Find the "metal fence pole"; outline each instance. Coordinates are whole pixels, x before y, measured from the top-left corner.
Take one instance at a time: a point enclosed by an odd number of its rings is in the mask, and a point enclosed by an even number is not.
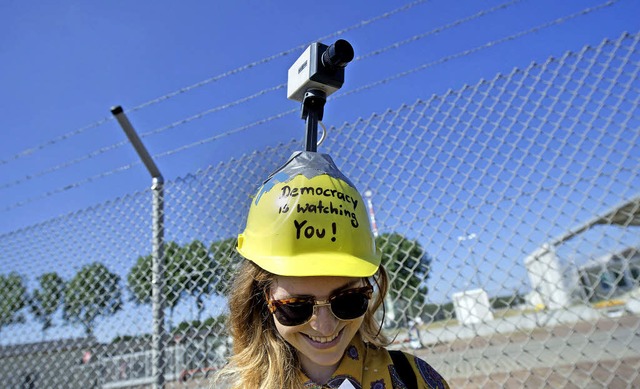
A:
[[[125,114],[121,106],[112,107],[111,112],[116,118],[152,177],[153,206],[152,235],[152,308],[153,322],[152,345],[152,362],[153,388],[158,389],[163,389],[165,368],[164,357],[164,297],[162,293],[163,286],[164,238],[164,180],[161,173],[135,131]]]

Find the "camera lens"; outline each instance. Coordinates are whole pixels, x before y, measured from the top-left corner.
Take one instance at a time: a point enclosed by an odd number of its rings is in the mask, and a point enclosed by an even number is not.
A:
[[[353,48],[349,42],[345,40],[340,39],[330,46],[327,49],[322,55],[322,62],[325,67],[330,68],[344,68],[347,64],[353,60],[354,56],[354,52]]]

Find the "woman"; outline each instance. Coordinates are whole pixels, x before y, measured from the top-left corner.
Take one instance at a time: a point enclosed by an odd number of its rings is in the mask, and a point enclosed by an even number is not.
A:
[[[380,264],[380,254],[375,244],[362,198],[349,181],[337,168],[329,156],[310,152],[301,152],[296,154],[264,183],[252,202],[245,230],[238,238],[238,251],[246,260],[240,265],[229,296],[229,328],[234,341],[233,354],[228,365],[217,375],[214,388],[225,382],[236,388],[449,388],[443,378],[425,362],[408,354],[392,354],[383,347],[388,344],[374,315],[383,302],[388,283],[386,272]]]

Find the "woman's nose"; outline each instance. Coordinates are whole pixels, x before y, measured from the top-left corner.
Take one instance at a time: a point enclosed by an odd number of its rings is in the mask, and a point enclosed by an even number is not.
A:
[[[329,306],[314,306],[314,313],[311,321],[310,322],[311,327],[320,334],[328,336],[333,334],[338,324],[338,320],[331,311]]]

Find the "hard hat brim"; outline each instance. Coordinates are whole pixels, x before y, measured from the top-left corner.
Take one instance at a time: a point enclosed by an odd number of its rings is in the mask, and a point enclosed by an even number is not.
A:
[[[380,263],[380,252],[376,257],[365,259],[347,254],[333,252],[323,253],[307,253],[294,256],[261,256],[253,258],[242,250],[238,249],[238,252],[244,257],[250,260],[263,269],[273,274],[285,276],[296,276],[300,277],[311,276],[332,276],[355,277],[369,277],[374,275],[378,270]]]

